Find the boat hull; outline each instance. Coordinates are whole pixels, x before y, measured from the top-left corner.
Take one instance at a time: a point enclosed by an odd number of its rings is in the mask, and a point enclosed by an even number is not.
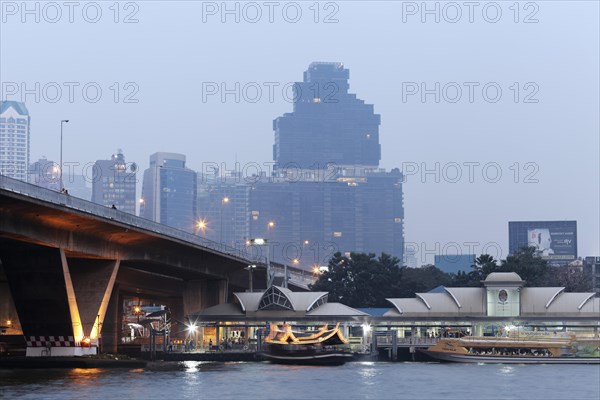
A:
[[[326,366],[324,365],[332,366],[341,365],[353,359],[353,355],[349,353],[339,352],[340,353],[306,354],[308,355],[294,354],[287,355],[281,354],[263,353],[262,356],[267,360],[273,363],[293,365],[317,365]]]
[[[501,356],[479,355],[466,355],[424,350],[419,350],[422,352],[435,359],[442,361],[462,363],[491,363],[514,364],[600,364],[600,357],[525,357]]]

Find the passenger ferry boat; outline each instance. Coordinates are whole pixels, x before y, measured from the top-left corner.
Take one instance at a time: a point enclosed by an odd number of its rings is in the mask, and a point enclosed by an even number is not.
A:
[[[334,328],[329,329],[327,324],[315,331],[294,331],[290,325],[285,324],[281,330],[277,325],[271,325],[270,333],[265,340],[268,349],[262,354],[264,358],[274,363],[287,364],[314,365],[341,365],[353,358],[353,354],[349,351],[348,341],[339,330],[339,322]]]
[[[532,335],[513,337],[474,337],[470,336],[459,338],[443,338],[435,345],[421,351],[433,358],[444,361],[468,363],[488,363],[577,364],[600,364],[600,338],[578,338],[574,335],[568,336],[561,336],[545,334],[541,332],[531,332]]]

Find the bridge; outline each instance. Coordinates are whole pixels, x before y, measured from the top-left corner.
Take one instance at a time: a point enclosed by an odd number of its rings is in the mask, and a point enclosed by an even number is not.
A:
[[[184,321],[186,315],[227,301],[233,292],[247,290],[251,279],[254,289],[266,288],[265,259],[249,258],[244,249],[236,249],[161,224],[64,194],[5,177],[0,175],[0,325],[8,325],[9,332],[22,332],[27,341],[27,355],[78,355],[94,353],[101,339],[103,351],[116,351],[121,339],[123,316],[129,313],[136,303],[164,305],[170,308],[173,321]],[[310,276],[290,266],[292,276],[310,281]],[[183,323],[172,327],[173,336],[184,331]],[[249,265],[257,266],[249,274]]]

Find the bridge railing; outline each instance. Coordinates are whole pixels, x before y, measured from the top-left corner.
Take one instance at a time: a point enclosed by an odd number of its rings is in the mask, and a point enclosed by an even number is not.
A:
[[[248,253],[243,249],[235,248],[162,224],[121,211],[117,210],[66,194],[0,175],[0,189],[36,199],[52,203],[95,216],[103,218],[162,235],[174,238],[244,260],[250,264],[259,263],[266,263],[266,257],[256,257],[252,259],[248,258]]]

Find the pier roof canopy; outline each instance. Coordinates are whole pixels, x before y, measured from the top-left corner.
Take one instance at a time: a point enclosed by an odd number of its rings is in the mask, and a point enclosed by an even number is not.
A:
[[[338,319],[345,320],[355,317],[367,317],[368,314],[342,304],[328,302],[328,292],[295,292],[280,286],[272,286],[262,292],[240,292],[234,293],[234,302],[210,307],[189,317],[199,320],[242,320],[246,319],[259,320],[296,320],[305,318],[334,320]]]
[[[564,287],[523,287],[524,282],[518,274],[511,272],[504,273],[490,273],[483,282],[485,287],[469,287],[453,288],[441,286],[427,293],[416,293],[415,298],[391,298],[387,299],[394,307],[384,314],[383,317],[410,318],[453,317],[484,317],[488,316],[487,308],[490,301],[497,304],[497,299],[490,300],[489,289],[497,290],[504,287],[516,289],[520,300],[519,316],[542,318],[546,317],[579,318],[591,318],[600,319],[600,298],[595,297],[595,293],[566,293]]]

